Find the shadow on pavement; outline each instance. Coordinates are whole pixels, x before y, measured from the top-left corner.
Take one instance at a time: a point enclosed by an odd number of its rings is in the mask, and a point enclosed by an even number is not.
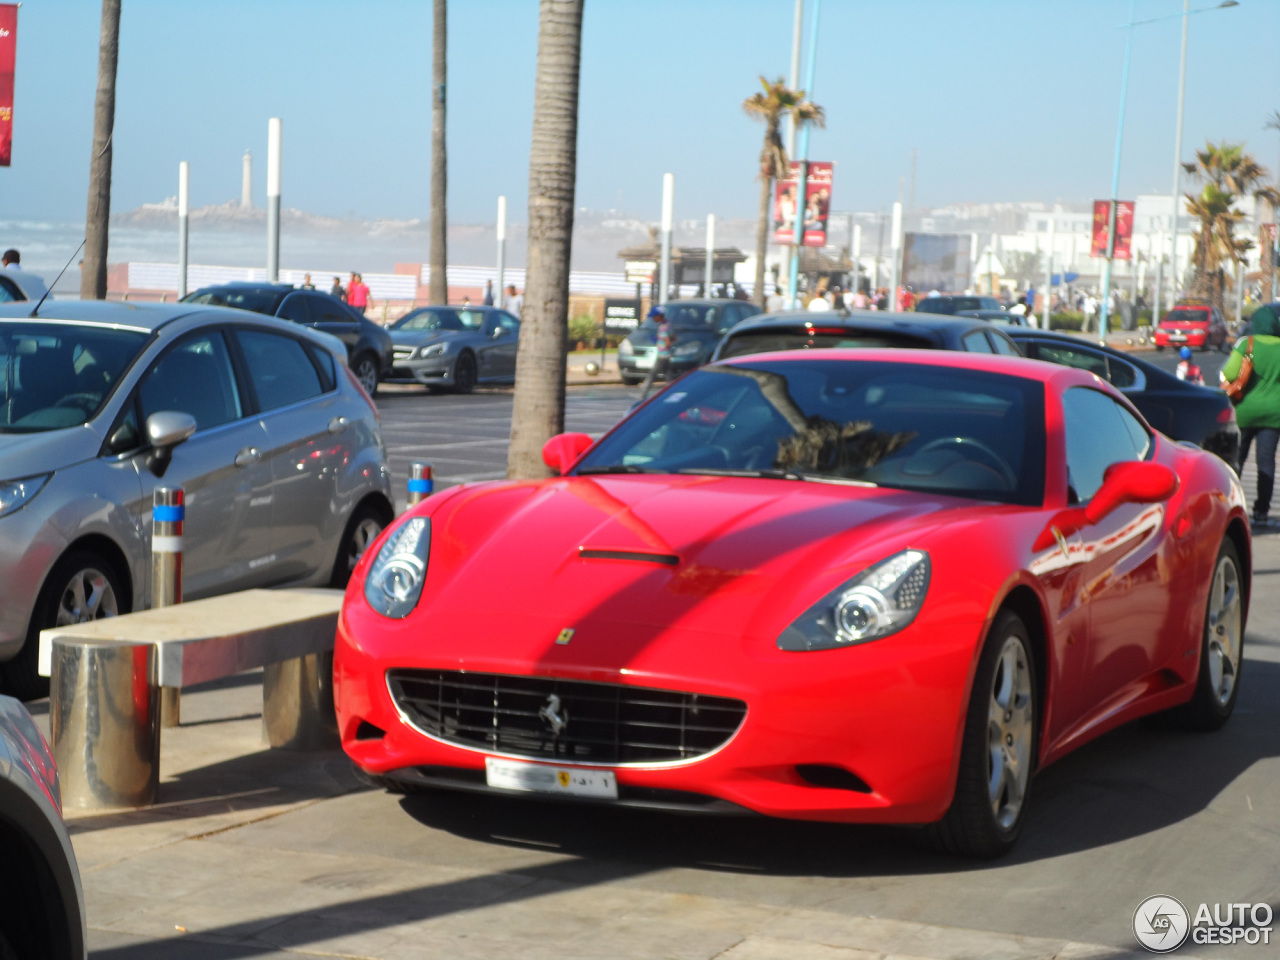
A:
[[[754,817],[724,817],[659,813],[583,803],[562,803],[440,791],[404,798],[402,808],[421,823],[471,840],[547,850],[600,861],[623,861],[653,868],[684,867],[793,876],[869,876],[981,870],[988,864],[936,855],[913,842],[915,831],[905,828],[814,823]],[[1280,754],[1280,664],[1251,659],[1244,664],[1240,697],[1234,718],[1219,732],[1207,734],[1182,731],[1158,715],[1113,731],[1048,768],[1034,782],[1030,811],[1018,846],[999,866],[1038,861],[1111,844],[1165,828],[1196,815],[1253,764]]]

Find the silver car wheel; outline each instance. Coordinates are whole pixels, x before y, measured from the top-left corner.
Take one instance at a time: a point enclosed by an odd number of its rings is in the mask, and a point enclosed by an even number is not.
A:
[[[1212,692],[1219,705],[1224,706],[1230,701],[1237,680],[1241,650],[1242,616],[1241,588],[1238,569],[1232,556],[1221,556],[1218,562],[1211,587],[1206,628],[1207,662]]]
[[[363,554],[382,531],[383,525],[375,519],[365,518],[358,523],[352,533],[348,542],[347,565],[348,574],[353,571]]]
[[[118,615],[117,599],[110,582],[102,572],[93,568],[86,568],[75,573],[62,591],[58,605],[55,624],[60,627]]]
[[[995,822],[1000,829],[1007,830],[1016,823],[1026,794],[1030,775],[1034,715],[1031,676],[1023,643],[1018,636],[1009,636],[1004,643],[993,677],[989,706],[988,729],[988,796]]]
[[[378,374],[377,365],[373,359],[367,356],[362,356],[357,362],[353,371],[360,384],[369,395],[373,396],[378,384]]]

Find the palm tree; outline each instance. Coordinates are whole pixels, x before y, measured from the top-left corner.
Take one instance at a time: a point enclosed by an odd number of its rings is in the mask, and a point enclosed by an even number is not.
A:
[[[434,11],[432,44],[433,64],[431,101],[432,105],[431,152],[430,167],[431,189],[429,223],[429,299],[432,304],[448,303],[447,271],[447,165],[446,142],[447,18],[447,0],[434,0]]]
[[[761,183],[760,204],[757,232],[754,294],[757,304],[763,307],[765,302],[765,290],[764,279],[773,181],[789,174],[789,161],[780,134],[781,119],[785,116],[791,116],[796,125],[807,120],[824,127],[825,115],[822,107],[805,99],[805,92],[789,89],[782,78],[770,84],[762,75],[759,79],[763,89],[744,100],[743,108],[747,114],[765,123],[765,136],[759,159],[759,178]]]
[[[563,431],[565,390],[569,268],[574,208],[581,38],[584,0],[541,0],[532,141],[530,149],[528,255],[508,461],[508,477],[523,478],[545,477],[550,473],[540,457],[544,442]]]
[[[1269,294],[1274,288],[1274,273],[1279,265],[1275,261],[1273,241],[1264,229],[1260,242],[1268,247],[1267,253],[1263,256],[1261,261],[1264,269],[1264,288],[1265,294]],[[1280,111],[1272,111],[1271,115],[1265,121],[1263,128],[1280,132]],[[1278,219],[1277,215],[1278,211],[1275,205],[1271,205],[1271,214],[1270,223],[1274,225]],[[1273,185],[1280,189],[1280,164],[1277,165],[1275,181]]]
[[[113,133],[121,0],[103,0],[101,23],[97,89],[95,98],[94,127],[86,221],[86,239],[81,278],[81,298],[86,299],[105,299],[107,291],[108,230],[109,226]]]
[[[1253,244],[1252,239],[1236,239],[1235,232],[1245,216],[1234,207],[1238,198],[1249,194],[1274,205],[1280,202],[1280,192],[1265,183],[1267,172],[1244,148],[1243,144],[1207,143],[1205,149],[1197,151],[1195,163],[1183,164],[1186,171],[1207,183],[1199,195],[1186,194],[1188,212],[1201,221],[1196,234],[1192,261],[1194,272],[1191,295],[1209,299],[1218,310],[1223,310],[1223,291],[1233,281],[1225,268],[1228,263],[1239,263]]]

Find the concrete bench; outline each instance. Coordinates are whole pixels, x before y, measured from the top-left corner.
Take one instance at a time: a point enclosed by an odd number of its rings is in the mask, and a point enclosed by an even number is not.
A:
[[[51,678],[50,717],[54,756],[59,770],[64,806],[88,810],[155,803],[159,774],[161,693],[263,667],[263,724],[267,741],[273,748],[322,749],[338,745],[332,686],[332,654],[342,591],[318,589],[252,590],[40,632],[39,670]]]

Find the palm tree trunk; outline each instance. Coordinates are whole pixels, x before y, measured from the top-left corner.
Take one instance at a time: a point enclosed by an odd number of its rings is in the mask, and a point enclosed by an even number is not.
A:
[[[85,232],[86,240],[81,277],[81,299],[105,299],[107,291],[107,267],[114,113],[121,0],[103,0],[101,21],[97,92],[95,97],[94,130]]]
[[[540,457],[545,441],[563,431],[565,391],[569,270],[574,208],[581,36],[584,0],[541,0],[532,141],[530,153],[528,252],[525,298],[519,342],[508,468],[509,478],[547,477],[550,473]]]
[[[448,302],[447,268],[447,158],[446,154],[447,0],[434,0],[434,11],[432,44],[433,64],[431,154],[431,187],[429,241],[429,299],[432,304],[444,304]]]
[[[772,179],[762,176],[762,181],[756,241],[756,263],[754,289],[753,293],[756,304],[764,309],[766,301],[765,286],[765,259],[767,251],[767,242],[770,223],[770,205],[772,190]]]

